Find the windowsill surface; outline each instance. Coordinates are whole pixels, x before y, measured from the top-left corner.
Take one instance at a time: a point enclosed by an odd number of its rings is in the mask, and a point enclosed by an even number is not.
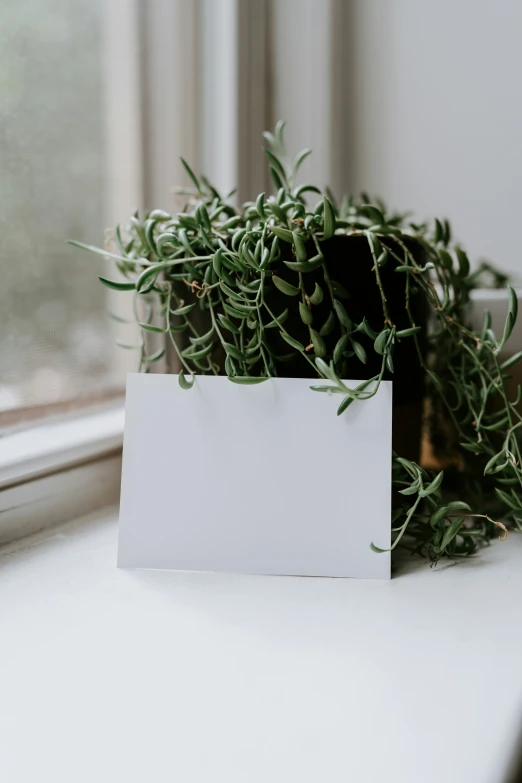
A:
[[[0,439],[0,488],[28,480],[32,477],[53,472],[121,448],[124,419],[123,405],[107,409],[51,421],[42,421],[37,424],[13,433],[6,433]]]
[[[90,783],[94,780],[177,780],[194,783],[212,780],[230,783],[335,780],[467,783],[503,782],[506,765],[514,754],[522,715],[522,604],[522,536],[512,534],[505,544],[496,543],[475,559],[434,569],[417,560],[390,582],[116,570],[117,513],[112,511],[0,550],[0,604],[2,695],[0,706],[0,754],[4,779],[14,783],[52,779],[54,783]]]

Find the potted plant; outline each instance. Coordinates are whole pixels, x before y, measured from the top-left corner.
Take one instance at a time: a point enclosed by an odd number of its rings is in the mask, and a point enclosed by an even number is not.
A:
[[[465,319],[471,289],[479,283],[464,250],[452,242],[449,222],[414,223],[405,215],[388,211],[379,199],[344,197],[339,203],[313,185],[297,183],[299,167],[310,151],[304,149],[292,162],[287,156],[283,139],[284,123],[278,123],[274,133],[265,133],[267,157],[276,195],[259,194],[256,199],[237,207],[183,162],[192,183],[183,211],[175,215],[159,210],[131,217],[125,238],[117,227],[111,251],[79,245],[113,257],[124,280],[99,279],[109,288],[134,292],[136,317],[143,334],[163,334],[167,345],[147,354],[147,339],[139,345],[139,369],[146,372],[167,351],[173,369],[179,369],[179,384],[189,391],[196,374],[226,374],[233,383],[254,384],[275,376],[329,379],[328,391],[339,396],[338,413],[375,395],[383,379],[394,380],[394,448],[393,465],[394,507],[391,523],[395,535],[393,549],[406,534],[412,548],[433,558],[471,554],[499,529],[505,537],[507,526],[491,517],[493,513],[522,530],[522,463],[518,436],[522,417],[517,407],[522,390],[511,400],[505,386],[509,368],[522,357],[499,358],[517,320],[517,299],[509,287],[509,310],[502,336],[493,334],[486,314],[481,332],[471,330]],[[432,473],[420,464],[421,420],[430,433],[431,445],[450,469]],[[365,379],[356,387],[342,379],[355,377]],[[326,389],[311,383],[312,394]]]

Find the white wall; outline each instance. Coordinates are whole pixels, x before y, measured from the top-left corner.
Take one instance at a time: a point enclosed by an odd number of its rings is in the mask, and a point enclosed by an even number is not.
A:
[[[356,66],[347,83],[345,97],[352,105],[351,132],[351,185],[381,194],[397,208],[413,208],[420,216],[445,215],[453,221],[456,236],[465,244],[474,259],[486,257],[522,277],[521,227],[522,207],[522,47],[522,1],[510,0],[353,0],[352,30],[345,30]]]
[[[339,149],[335,142],[337,106],[332,101],[335,86],[333,62],[336,54],[333,39],[332,19],[337,0],[276,0],[269,0],[268,64],[269,72],[269,123],[272,129],[278,119],[288,120],[286,135],[289,151],[296,152],[307,147],[313,149],[313,156],[309,157],[302,168],[302,180],[322,186],[328,185],[338,188],[337,178]]]
[[[394,207],[414,210],[419,217],[446,216],[453,222],[455,233],[475,260],[485,257],[522,276],[522,254],[519,249],[522,208],[522,46],[522,0],[320,0],[270,0],[271,121],[283,116],[289,119],[288,138],[293,147],[312,146],[315,154],[307,165],[307,174],[323,185],[329,180],[335,190],[363,190],[382,195]]]

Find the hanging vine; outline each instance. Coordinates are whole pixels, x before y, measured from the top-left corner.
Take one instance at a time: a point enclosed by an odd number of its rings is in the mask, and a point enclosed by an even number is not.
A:
[[[284,123],[278,123],[274,133],[265,133],[267,159],[276,194],[234,207],[230,197],[222,197],[205,177],[198,178],[183,160],[190,182],[184,210],[175,216],[161,210],[131,217],[124,239],[118,227],[110,250],[72,243],[114,260],[124,280],[99,279],[110,288],[133,293],[135,318],[141,334],[137,343],[123,346],[137,351],[139,371],[145,371],[165,354],[165,346],[150,355],[144,336],[150,332],[163,335],[180,362],[179,384],[188,390],[197,374],[226,374],[233,383],[253,384],[284,373],[284,365],[298,357],[308,368],[308,375],[329,381],[328,385],[310,385],[314,392],[339,394],[339,413],[374,396],[386,375],[394,372],[394,355],[399,342],[413,340],[416,359],[427,381],[426,399],[432,442],[451,452],[451,460],[457,467],[448,498],[443,470],[435,475],[416,462],[393,454],[393,484],[397,499],[392,517],[393,548],[402,540],[433,558],[471,554],[498,531],[505,538],[508,525],[522,530],[522,465],[520,445],[522,387],[511,400],[505,387],[509,369],[522,357],[522,353],[504,359],[503,351],[517,321],[517,298],[510,286],[507,319],[501,337],[493,333],[487,312],[481,332],[472,331],[465,319],[471,291],[488,274],[496,285],[506,284],[506,278],[485,265],[472,273],[466,251],[452,242],[450,224],[445,220],[417,224],[404,215],[389,212],[379,199],[344,197],[339,204],[311,184],[296,184],[299,168],[311,150],[303,150],[293,161],[288,158],[283,137]],[[380,323],[352,317],[348,292],[333,278],[326,248],[333,237],[363,237],[369,246],[367,255],[382,307]],[[403,278],[407,327],[398,329],[392,318],[382,271],[386,265]],[[368,362],[368,347],[381,359],[375,374],[353,388],[344,381],[348,359]],[[416,321],[410,301],[421,296],[431,322],[429,333]],[[297,315],[307,334],[305,341],[290,330]],[[306,205],[315,193],[319,197],[314,207]],[[493,512],[507,523],[493,521]],[[282,297],[286,306],[275,310]]]

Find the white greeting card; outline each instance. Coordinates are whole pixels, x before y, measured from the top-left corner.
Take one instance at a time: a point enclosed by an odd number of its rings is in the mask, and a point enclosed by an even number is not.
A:
[[[384,382],[373,399],[353,403],[340,417],[335,414],[342,398],[337,394],[311,392],[312,380],[277,378],[252,386],[234,384],[225,377],[197,376],[192,390],[180,389],[177,376],[129,374],[127,385],[118,560],[119,567],[133,567],[273,574],[373,578],[390,578],[390,555],[372,552],[370,542],[382,548],[390,547],[391,479],[392,382]],[[353,388],[361,381],[348,381]]]

